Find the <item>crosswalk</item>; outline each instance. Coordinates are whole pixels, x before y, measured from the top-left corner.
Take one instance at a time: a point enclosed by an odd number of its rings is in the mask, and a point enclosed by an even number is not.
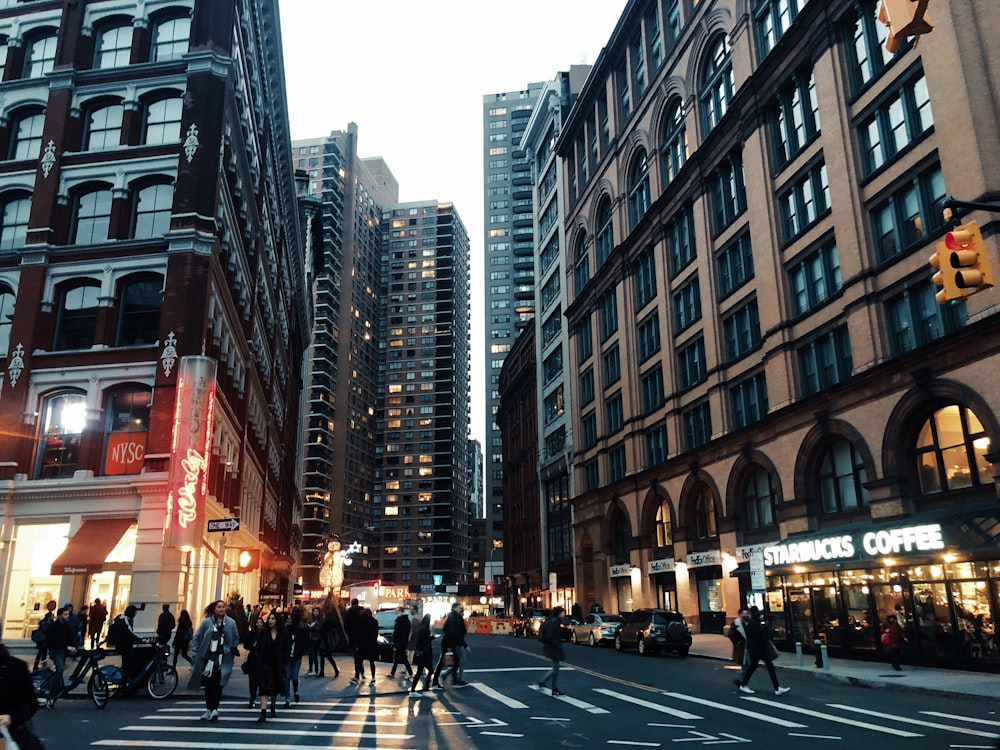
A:
[[[359,693],[300,703],[263,723],[255,723],[260,711],[238,701],[223,702],[218,722],[202,722],[203,703],[192,699],[155,707],[91,745],[95,747],[168,748],[183,750],[243,750],[250,744],[281,750],[306,750],[310,748],[375,747],[403,750],[428,747],[426,737],[433,732],[440,742],[435,747],[467,747],[469,739],[479,737],[473,747],[503,747],[512,740],[531,741],[533,729],[543,724],[585,722],[594,732],[622,721],[642,730],[634,740],[611,734],[600,744],[651,747],[678,747],[677,743],[718,744],[750,743],[753,731],[782,731],[790,738],[840,740],[845,726],[891,744],[941,733],[954,737],[951,748],[994,748],[1000,736],[1000,719],[985,718],[970,707],[969,713],[913,709],[909,715],[874,710],[861,693],[856,704],[839,701],[773,699],[757,695],[717,699],[676,691],[662,691],[604,682],[575,686],[574,694],[553,696],[549,689],[530,684],[504,688],[473,680],[468,689],[410,695],[401,690],[376,694]]]

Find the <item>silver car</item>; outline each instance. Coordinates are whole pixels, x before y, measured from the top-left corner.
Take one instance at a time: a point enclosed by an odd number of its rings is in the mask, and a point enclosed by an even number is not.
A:
[[[623,621],[622,616],[616,614],[598,613],[590,613],[585,616],[582,621],[573,623],[572,643],[579,644],[585,643],[593,647],[602,643],[613,644],[615,633]]]

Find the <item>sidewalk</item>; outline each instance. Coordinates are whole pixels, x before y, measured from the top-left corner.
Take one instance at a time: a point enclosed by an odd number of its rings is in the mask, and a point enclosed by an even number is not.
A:
[[[814,654],[803,654],[801,667],[797,663],[795,653],[782,652],[775,662],[775,668],[810,673],[820,679],[835,680],[867,688],[902,690],[942,695],[961,695],[976,699],[1000,700],[1000,680],[995,673],[963,671],[904,665],[902,672],[895,672],[888,663],[832,658],[828,668],[816,668]],[[731,661],[732,644],[725,636],[716,634],[695,634],[690,652],[693,656]]]

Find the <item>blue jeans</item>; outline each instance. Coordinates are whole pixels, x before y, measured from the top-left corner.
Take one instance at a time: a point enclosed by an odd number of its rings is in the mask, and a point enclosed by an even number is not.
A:
[[[299,676],[303,659],[303,655],[289,659],[285,664],[284,687],[284,692],[286,697],[286,701],[290,699],[293,694],[298,692],[299,682]]]

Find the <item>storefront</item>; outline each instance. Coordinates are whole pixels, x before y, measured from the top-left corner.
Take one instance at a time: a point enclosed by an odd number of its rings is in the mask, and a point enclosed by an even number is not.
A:
[[[647,566],[647,572],[649,576],[651,589],[656,592],[656,607],[677,611],[676,564],[674,558],[663,558],[648,561]]]
[[[850,658],[883,658],[880,634],[887,615],[895,614],[907,637],[902,656],[911,663],[967,668],[1000,669],[1000,650],[996,640],[995,623],[1000,612],[1000,505],[991,504],[928,511],[889,523],[826,530],[821,534],[799,537],[762,547],[767,577],[766,611],[778,644],[790,649],[798,642],[807,650],[824,643],[832,655]],[[748,580],[741,580],[741,590],[748,590]],[[743,565],[734,574],[746,576]]]
[[[616,613],[632,612],[634,608],[634,598],[633,573],[637,574],[638,570],[628,563],[612,565],[609,569],[609,573],[612,589],[615,599]]]
[[[724,604],[722,565],[722,554],[719,549],[688,554],[686,560],[688,569],[696,586],[698,606],[699,628],[701,633],[722,633],[726,622],[726,612]]]

